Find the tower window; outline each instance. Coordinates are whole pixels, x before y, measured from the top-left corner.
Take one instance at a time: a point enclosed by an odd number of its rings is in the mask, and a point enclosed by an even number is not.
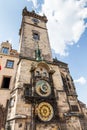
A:
[[[2,53],[7,54],[8,54],[9,50],[9,48],[3,47],[2,49]]]
[[[71,89],[71,84],[69,82],[68,85],[69,89]]]
[[[77,105],[71,105],[71,110],[75,112],[79,111],[79,109]]]
[[[32,95],[32,89],[31,84],[24,84],[25,91],[24,92],[25,97],[28,97]]]
[[[15,61],[7,60],[6,67],[9,68],[13,68],[14,62]]]
[[[33,33],[33,39],[35,40],[39,40],[40,38],[38,33]]]
[[[14,98],[10,98],[9,103],[9,107],[13,107],[14,106],[15,98],[13,97]]]
[[[3,79],[2,88],[9,88],[10,82],[11,77],[4,77]]]

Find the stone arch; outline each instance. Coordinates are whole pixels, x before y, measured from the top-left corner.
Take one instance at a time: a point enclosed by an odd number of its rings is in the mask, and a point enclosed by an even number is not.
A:
[[[44,62],[39,62],[37,65],[37,67],[41,67],[40,66],[45,68],[49,73],[50,69],[50,68],[48,64]]]
[[[41,66],[45,68],[45,70],[46,68],[49,73],[52,71],[54,71],[52,67],[47,64],[46,62],[42,61],[37,63],[32,62],[31,67],[31,71],[36,69],[37,67]]]
[[[52,66],[48,65],[45,61],[41,61],[36,63],[32,62],[31,67],[31,71],[30,69],[31,73],[33,70],[35,73],[34,72],[35,76],[38,76],[41,77],[39,76],[44,77],[48,77],[49,78],[50,73],[51,75],[56,71],[54,71]]]
[[[49,75],[50,67],[44,62],[40,62],[36,64],[35,71],[35,75],[43,77],[49,77]]]

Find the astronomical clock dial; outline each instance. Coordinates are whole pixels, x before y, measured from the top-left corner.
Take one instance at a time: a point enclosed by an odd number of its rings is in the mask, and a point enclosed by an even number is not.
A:
[[[51,93],[51,88],[49,84],[47,84],[49,83],[43,80],[41,80],[37,82],[36,85],[36,92],[39,96],[46,97],[50,95]]]
[[[43,102],[39,104],[38,109],[38,116],[42,121],[47,122],[45,121],[50,121],[53,117],[53,112],[54,114],[53,109],[53,108],[49,103],[45,102]]]

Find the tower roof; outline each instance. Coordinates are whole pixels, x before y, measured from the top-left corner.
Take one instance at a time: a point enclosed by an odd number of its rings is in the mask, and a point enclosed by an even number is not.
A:
[[[31,12],[26,9],[28,8],[25,7],[22,12],[22,15],[25,16],[29,16],[37,18],[45,22],[47,22],[48,21],[46,16],[45,15],[41,16],[38,14],[37,15],[33,9]]]

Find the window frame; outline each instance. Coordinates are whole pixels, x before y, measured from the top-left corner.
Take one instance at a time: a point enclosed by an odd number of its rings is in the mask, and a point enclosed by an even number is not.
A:
[[[74,112],[79,112],[79,108],[78,105],[71,105],[71,111]]]
[[[14,63],[14,61],[12,60],[7,60],[6,64],[6,68],[8,68],[13,69]]]
[[[40,40],[39,34],[37,33],[33,33],[33,39],[36,40]]]
[[[14,105],[15,99],[15,95],[13,98],[12,96],[9,100],[9,108],[13,107]]]
[[[32,36],[34,40],[39,41],[40,39],[40,32],[36,31],[37,30],[32,30]]]
[[[24,90],[24,96],[27,97],[31,97],[32,95],[32,89],[31,84],[25,84],[23,85],[25,89]]]
[[[2,47],[2,51],[1,52],[5,54],[9,54],[9,48],[7,47]]]

